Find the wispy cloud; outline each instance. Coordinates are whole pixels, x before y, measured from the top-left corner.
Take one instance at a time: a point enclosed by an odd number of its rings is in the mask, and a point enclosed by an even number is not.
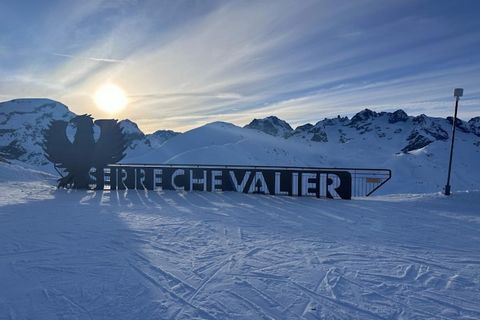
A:
[[[103,62],[112,63],[119,63],[124,62],[124,60],[114,59],[105,58],[89,57],[84,57],[71,55],[59,53],[52,53],[52,55],[62,57],[78,59],[83,59],[87,60]]]

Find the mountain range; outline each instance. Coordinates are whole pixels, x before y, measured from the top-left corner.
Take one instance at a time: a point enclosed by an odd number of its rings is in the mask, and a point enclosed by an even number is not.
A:
[[[197,164],[224,164],[345,167],[376,168],[390,168],[393,172],[393,179],[385,188],[386,192],[419,192],[440,190],[445,182],[452,123],[452,117],[441,118],[424,115],[410,116],[400,109],[394,112],[380,112],[364,109],[351,118],[345,117],[326,118],[314,124],[306,124],[293,128],[285,121],[273,116],[262,119],[255,119],[242,128],[226,122],[215,122],[181,133],[169,130],[159,130],[150,134],[143,133],[133,121],[127,119],[119,121],[128,139],[127,157],[121,162]],[[43,131],[52,120],[68,120],[75,116],[64,104],[49,99],[17,99],[0,103],[0,158],[10,161],[17,161],[51,172],[51,166],[44,157],[41,147]],[[453,185],[464,190],[480,189],[480,170],[476,164],[480,163],[480,117],[475,117],[467,121],[457,119],[456,125],[457,131],[454,164]],[[73,137],[74,129],[70,128],[66,133]]]

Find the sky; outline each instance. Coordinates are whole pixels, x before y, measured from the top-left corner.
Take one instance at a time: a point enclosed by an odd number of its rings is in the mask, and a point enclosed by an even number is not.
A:
[[[144,132],[166,129],[185,131],[212,121],[226,121],[243,126],[255,118],[275,115],[295,126],[338,115],[351,116],[365,108],[380,111],[392,111],[401,108],[413,115],[449,116],[453,111],[453,88],[464,87],[465,95],[460,102],[459,117],[467,120],[480,113],[480,0],[439,1],[366,1],[250,0],[236,1],[159,1],[112,0],[104,1],[39,1],[1,0],[0,5],[0,101],[30,97],[50,98],[64,103],[76,114],[90,113],[97,118],[112,117],[94,105],[94,93],[105,83],[114,83],[126,92],[129,105],[114,118],[128,118],[136,122]]]

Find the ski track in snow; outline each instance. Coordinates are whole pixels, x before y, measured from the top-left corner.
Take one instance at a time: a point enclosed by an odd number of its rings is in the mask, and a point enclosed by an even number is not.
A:
[[[435,194],[419,196],[387,196],[351,201],[332,201],[307,198],[272,197],[232,193],[120,192],[89,192],[57,190],[42,182],[0,183],[0,319],[352,319],[480,319],[480,192],[460,193],[448,198]]]

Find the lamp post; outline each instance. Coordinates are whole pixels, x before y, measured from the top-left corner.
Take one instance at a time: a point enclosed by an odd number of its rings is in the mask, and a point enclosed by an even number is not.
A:
[[[450,195],[451,193],[450,179],[451,175],[451,171],[453,152],[455,136],[456,122],[457,118],[458,104],[459,100],[463,95],[463,89],[461,88],[455,88],[454,90],[455,104],[455,108],[452,126],[452,131],[451,144],[449,161],[448,172],[447,183],[445,186],[444,194],[446,195]]]

